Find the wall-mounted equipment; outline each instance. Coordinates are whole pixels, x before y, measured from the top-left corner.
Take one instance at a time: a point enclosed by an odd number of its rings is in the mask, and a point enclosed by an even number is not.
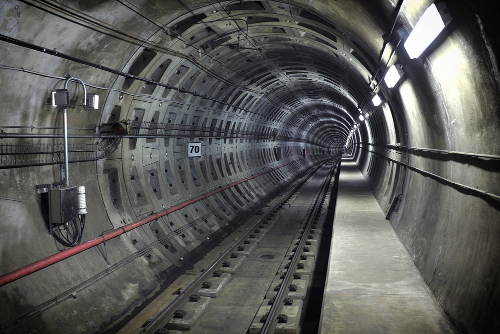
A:
[[[84,92],[84,98],[82,99],[83,107],[87,109],[97,109],[99,104],[99,95],[87,95],[85,83],[80,79],[68,75],[63,89],[58,89],[52,92],[52,105],[57,108],[62,109],[63,115],[64,159],[64,174],[60,183],[49,185],[37,186],[37,192],[42,195],[42,209],[49,228],[49,232],[58,242],[64,246],[69,247],[75,246],[81,242],[82,237],[85,224],[85,217],[87,212],[85,194],[85,187],[70,187],[69,180],[68,141],[67,114],[67,109],[70,105],[70,100],[68,88],[68,84],[71,80],[82,84]]]
[[[67,187],[63,188],[58,188],[50,189],[49,194],[49,218],[50,224],[49,229],[52,229],[53,226],[63,224],[77,218],[78,216],[78,193],[76,187]]]
[[[49,233],[61,244],[66,247],[71,247],[79,244],[81,241],[85,224],[85,217],[87,212],[86,208],[85,191],[85,187],[68,187],[54,188],[49,190],[48,198],[49,210]]]
[[[410,58],[413,59],[418,58],[427,48],[447,25],[451,22],[452,18],[445,4],[443,3],[438,3],[436,4],[431,4],[425,11],[417,23],[404,44],[404,46]]]
[[[112,128],[115,133],[119,135],[127,135],[129,132],[129,125],[127,122],[123,121],[119,122],[117,122],[112,125]]]
[[[387,72],[384,78],[384,80],[389,88],[393,88],[398,82],[403,75],[404,73],[400,65],[392,65]]]
[[[87,97],[82,99],[82,103],[84,108],[87,109],[94,109],[94,110],[98,109],[99,105],[99,95],[95,94],[89,94],[86,96]]]
[[[85,193],[85,187],[65,187],[59,182],[54,184],[45,184],[37,186],[37,193],[41,195],[41,199],[42,213],[48,228],[49,234],[53,236],[57,243],[66,247],[71,247],[79,244],[81,241],[85,224],[85,219],[87,212]]]
[[[53,91],[51,97],[52,95],[52,106],[58,108],[66,108],[70,106],[69,90],[65,89],[58,89],[54,91]]]

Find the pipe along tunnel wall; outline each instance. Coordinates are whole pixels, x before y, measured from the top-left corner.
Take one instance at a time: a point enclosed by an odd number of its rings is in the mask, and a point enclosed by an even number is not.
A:
[[[238,217],[281,184],[296,178],[300,172],[334,155],[346,145],[355,158],[381,206],[432,291],[459,333],[483,333],[499,331],[500,289],[499,152],[499,75],[497,57],[500,43],[496,33],[500,11],[495,1],[447,1],[453,21],[421,57],[410,60],[401,44],[390,58],[398,34],[392,34],[382,57],[383,38],[397,17],[395,27],[409,32],[432,1],[366,1],[304,2],[246,1],[242,2],[172,1],[15,1],[0,3],[1,152],[0,173],[0,270],[1,276],[59,252],[47,230],[37,186],[61,181],[62,113],[50,106],[50,91],[61,88],[68,73],[84,81],[89,94],[98,94],[102,103],[96,111],[80,108],[81,85],[69,84],[72,107],[68,108],[70,185],[86,187],[88,213],[82,242],[281,165],[287,165],[245,182],[107,241],[106,245],[97,246],[0,287],[0,324],[20,333],[96,332],[135,310],[166,281],[225,226],[237,225]],[[402,64],[405,75],[392,90],[382,82],[378,88],[384,102],[377,108],[370,103],[371,89],[381,80],[387,62]],[[188,142],[202,142],[202,157],[187,157]],[[119,121],[128,123],[128,134],[115,135],[112,125]],[[358,120],[361,111],[367,117],[363,123]],[[382,66],[373,83],[380,58]],[[349,135],[356,122],[360,127]],[[183,232],[168,237],[175,230]]]

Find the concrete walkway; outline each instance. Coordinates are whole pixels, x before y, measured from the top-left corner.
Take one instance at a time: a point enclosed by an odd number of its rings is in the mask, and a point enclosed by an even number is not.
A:
[[[341,167],[338,196],[334,228],[322,314],[320,333],[326,334],[337,333],[361,334],[374,333],[454,333],[441,309],[431,294],[409,255],[383,214],[366,181],[353,161],[344,158]]]

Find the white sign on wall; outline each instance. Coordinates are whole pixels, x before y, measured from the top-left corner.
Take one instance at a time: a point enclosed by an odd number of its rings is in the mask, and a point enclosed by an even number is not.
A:
[[[189,142],[188,145],[188,157],[201,157],[202,142]]]

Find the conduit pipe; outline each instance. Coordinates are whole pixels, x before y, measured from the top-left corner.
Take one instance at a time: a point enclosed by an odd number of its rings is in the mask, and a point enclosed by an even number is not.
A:
[[[484,197],[492,199],[496,201],[500,201],[500,195],[495,194],[469,186],[453,181],[441,176],[427,171],[397,160],[388,157],[380,153],[367,149],[365,149],[368,152],[382,157],[387,160],[403,166],[424,176],[429,177],[441,183],[476,194],[479,198],[480,197],[484,199]],[[361,149],[364,149],[362,146],[357,146]]]
[[[67,115],[67,108],[63,108],[63,115],[64,125],[63,129],[64,141],[64,160],[65,178],[63,181],[66,187],[69,187],[69,165],[68,142],[68,138]],[[84,103],[86,103],[87,94],[85,84],[82,80],[71,76],[69,76],[65,82],[64,89],[68,90],[67,89],[69,81],[77,81],[81,83],[83,87],[84,91]]]
[[[385,49],[391,37],[400,15],[402,8],[404,4],[405,0],[401,0],[399,4],[399,8],[397,5],[396,16],[393,22],[391,29],[389,33],[384,41],[383,47],[380,54],[379,63],[376,71],[369,84],[370,87],[375,80],[381,68],[383,59],[383,55],[385,51]]]
[[[65,259],[120,235],[130,231],[154,220],[157,220],[161,217],[181,209],[230,188],[281,168],[292,163],[305,159],[306,158],[300,158],[287,163],[249,177],[234,183],[215,190],[157,213],[151,215],[147,217],[114,230],[108,233],[71,248],[65,250],[16,270],[0,277],[0,287],[13,281]]]

